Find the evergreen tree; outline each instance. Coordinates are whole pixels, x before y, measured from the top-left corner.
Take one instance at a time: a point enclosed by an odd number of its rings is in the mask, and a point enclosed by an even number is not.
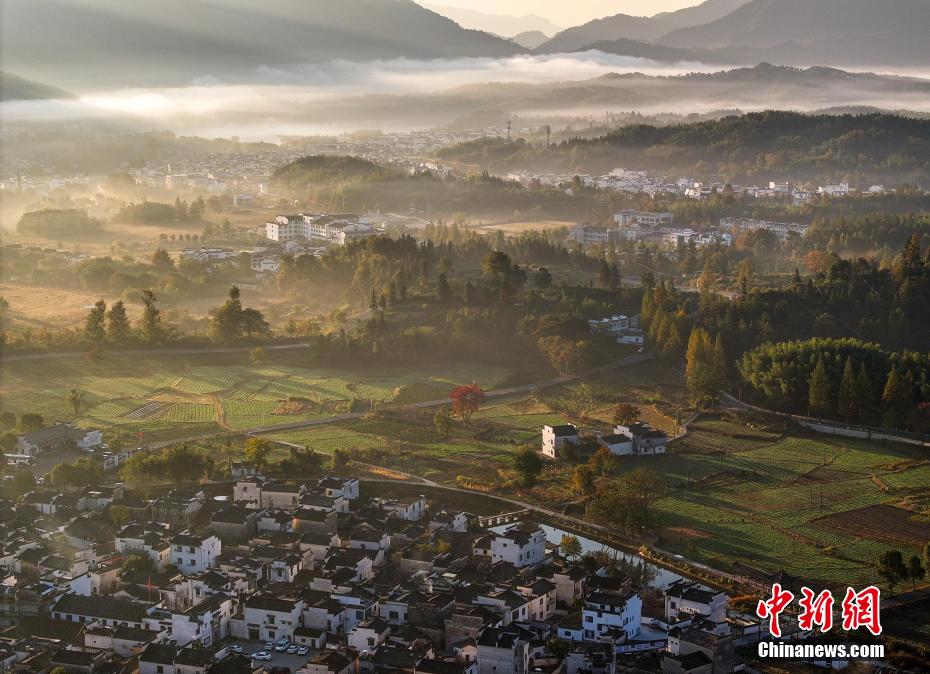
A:
[[[689,338],[686,353],[686,365],[685,369],[686,381],[689,390],[695,400],[703,401],[713,397],[715,381],[714,370],[714,347],[706,330],[700,327],[694,327]]]
[[[907,382],[907,377],[899,372],[896,365],[893,365],[886,381],[882,397],[882,423],[886,428],[899,429],[904,427],[912,400],[912,386]]]
[[[119,300],[112,305],[107,314],[107,337],[110,342],[117,345],[123,345],[128,341],[131,334],[131,327],[123,300]]]
[[[713,374],[712,379],[715,396],[718,391],[726,390],[729,384],[729,380],[726,356],[722,336],[719,332],[714,343],[712,362],[712,370]]]
[[[447,279],[446,273],[440,273],[437,282],[437,300],[441,303],[446,304],[451,301],[452,295],[452,291]]]
[[[98,300],[90,311],[85,321],[84,334],[87,341],[94,345],[100,345],[104,341],[105,335],[105,331],[106,303],[102,300]]]
[[[856,378],[851,357],[847,357],[842,377],[840,382],[837,399],[837,410],[839,418],[845,421],[850,422],[855,420],[857,415],[856,384]]]
[[[157,299],[152,290],[148,289],[142,292],[142,301],[144,305],[143,313],[140,325],[140,331],[144,340],[150,343],[159,342],[162,336],[161,317],[161,312],[157,305]]]
[[[831,396],[831,384],[822,355],[818,360],[809,381],[808,400],[809,414],[813,416],[822,417],[829,417],[832,411]]]
[[[867,425],[873,423],[874,413],[874,406],[872,382],[866,369],[865,363],[862,363],[856,378],[855,387],[855,414],[857,415],[859,423]]]

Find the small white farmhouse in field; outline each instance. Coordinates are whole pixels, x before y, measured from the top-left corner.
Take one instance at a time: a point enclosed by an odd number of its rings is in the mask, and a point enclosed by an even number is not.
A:
[[[580,444],[580,439],[577,428],[572,424],[553,425],[544,425],[542,432],[542,453],[549,458],[555,459],[559,458],[559,453],[568,443],[576,446]]]

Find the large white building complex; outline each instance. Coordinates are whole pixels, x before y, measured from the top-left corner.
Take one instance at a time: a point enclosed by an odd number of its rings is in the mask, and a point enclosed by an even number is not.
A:
[[[355,214],[326,215],[322,214],[298,214],[294,215],[277,215],[272,222],[266,222],[266,238],[279,242],[285,242],[297,239],[320,239],[342,245],[351,240],[376,235],[380,232],[365,218]]]

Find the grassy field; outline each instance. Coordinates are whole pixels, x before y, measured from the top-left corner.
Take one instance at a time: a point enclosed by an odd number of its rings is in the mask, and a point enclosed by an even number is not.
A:
[[[663,477],[667,487],[655,510],[662,526],[659,544],[673,550],[692,553],[724,569],[735,560],[769,570],[785,569],[790,573],[834,584],[874,581],[873,562],[881,552],[892,547],[914,555],[926,540],[922,532],[930,532],[930,518],[925,503],[930,491],[927,454],[918,447],[829,437],[766,425],[756,420],[712,418],[693,424],[687,437],[675,444],[672,453],[647,463]]]
[[[512,374],[506,369],[451,363],[439,369],[375,370],[354,371],[301,364],[300,350],[275,355],[276,361],[262,365],[248,365],[246,354],[133,356],[105,353],[98,359],[78,358],[0,363],[0,392],[3,408],[18,414],[37,411],[49,421],[60,420],[73,421],[84,427],[98,427],[110,432],[135,435],[142,431],[147,441],[180,437],[186,429],[191,436],[215,430],[233,430],[326,417],[348,410],[352,404],[364,410],[395,401],[403,404],[445,397],[454,385],[476,381],[490,390]],[[83,394],[81,407],[76,415],[66,402],[70,389],[76,389]]]

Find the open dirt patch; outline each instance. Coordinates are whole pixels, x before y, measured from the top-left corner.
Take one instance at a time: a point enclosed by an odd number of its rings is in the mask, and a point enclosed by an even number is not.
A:
[[[884,505],[875,505],[817,518],[814,522],[860,537],[881,541],[892,541],[914,545],[922,545],[930,539],[930,523],[913,519],[916,514],[911,511]]]

